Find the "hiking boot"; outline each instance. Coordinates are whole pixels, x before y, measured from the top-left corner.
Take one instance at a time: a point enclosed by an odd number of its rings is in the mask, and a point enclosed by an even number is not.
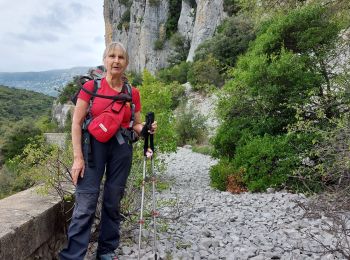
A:
[[[118,260],[118,259],[117,255],[113,252],[109,253],[100,255],[97,255],[96,260]]]

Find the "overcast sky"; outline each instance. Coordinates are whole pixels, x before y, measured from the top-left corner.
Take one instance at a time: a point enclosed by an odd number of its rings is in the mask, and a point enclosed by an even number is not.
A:
[[[38,71],[69,68],[77,66],[94,66],[100,64],[102,59],[102,53],[105,46],[104,39],[103,0],[34,0],[16,1],[0,0],[0,72],[33,71]]]

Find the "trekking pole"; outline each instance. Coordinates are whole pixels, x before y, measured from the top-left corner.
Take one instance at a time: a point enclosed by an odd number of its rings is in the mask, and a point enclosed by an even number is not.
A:
[[[155,260],[157,260],[157,251],[156,246],[157,238],[156,219],[157,215],[158,217],[158,213],[156,210],[156,197],[155,193],[156,189],[156,178],[154,170],[154,138],[153,134],[150,134],[150,147],[152,151],[151,160],[152,181],[152,206],[153,226],[154,234],[153,247],[153,251]],[[153,120],[152,123],[154,120],[154,114],[153,116]]]
[[[145,187],[146,169],[146,161],[147,157],[145,156],[144,155],[143,170],[142,188],[141,197],[141,207],[140,211],[139,228],[139,233],[138,250],[138,259],[140,259],[141,242],[142,234],[142,225],[144,224],[143,215],[143,209],[144,199]]]
[[[141,199],[141,204],[140,217],[139,224],[140,222],[139,230],[139,234],[138,255],[138,259],[140,259],[141,244],[142,234],[142,226],[144,223],[143,217],[144,195],[145,191],[146,175],[146,164],[147,158],[151,158],[152,168],[152,174],[153,172],[153,154],[154,148],[153,135],[148,132],[151,128],[151,126],[154,121],[154,114],[153,112],[149,112],[146,116],[146,124],[141,133],[144,138],[144,153],[143,174],[142,186]],[[148,144],[149,139],[150,137],[150,143],[151,147],[150,148]],[[157,257],[156,252],[155,255],[155,259],[157,259]],[[154,245],[154,247],[153,251],[155,252],[155,247]]]

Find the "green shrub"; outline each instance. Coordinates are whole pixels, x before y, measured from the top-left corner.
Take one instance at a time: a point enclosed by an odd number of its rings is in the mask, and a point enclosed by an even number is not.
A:
[[[5,161],[10,159],[19,154],[21,154],[25,146],[30,142],[30,138],[31,138],[42,133],[40,130],[30,119],[25,119],[11,124],[11,130],[7,131],[3,139],[4,140],[0,148],[0,151]]]
[[[224,158],[220,159],[219,163],[215,165],[210,168],[210,174],[211,186],[221,191],[226,191],[227,185],[227,180],[228,176],[233,175],[235,170],[230,161]]]
[[[13,121],[18,121],[26,117],[29,117],[33,119],[44,114],[47,114],[51,109],[54,98],[37,92],[22,89],[12,88],[0,85],[0,128],[6,127],[7,123],[6,120]],[[1,129],[0,130],[0,134],[2,134]]]
[[[160,4],[160,0],[149,0],[149,4],[152,6],[158,6]]]
[[[240,57],[232,74],[233,80],[228,81],[224,87],[223,96],[219,103],[219,114],[223,122],[220,128],[236,135],[226,135],[224,131],[219,131],[216,146],[218,152],[223,156],[227,156],[228,148],[222,140],[236,147],[238,141],[242,135],[242,131],[261,136],[265,134],[274,135],[281,135],[287,133],[287,127],[297,121],[297,110],[314,104],[315,97],[320,100],[320,104],[329,104],[331,91],[326,91],[334,87],[329,85],[330,74],[318,65],[326,62],[329,51],[333,49],[338,38],[339,26],[332,20],[332,16],[322,7],[313,5],[290,11],[289,15],[278,15],[269,22],[262,25],[256,39],[245,54]],[[326,117],[337,114],[331,111],[325,113]],[[232,159],[234,153],[230,155]]]
[[[289,144],[289,139],[285,136],[277,136],[275,137],[267,135],[263,137],[256,137],[246,144],[246,145],[238,147],[232,163],[237,172],[240,170],[244,171],[243,179],[244,183],[250,191],[263,191],[270,187],[284,187],[287,185],[287,181],[298,164],[298,155]]]
[[[132,3],[132,1],[128,0],[119,0],[119,3],[127,7],[129,7]]]
[[[123,14],[122,13],[121,22],[122,24],[127,23],[131,22],[130,21],[130,8],[128,8],[128,10],[127,8]]]
[[[223,4],[224,10],[229,16],[231,16],[238,13],[240,9],[239,1],[237,0],[224,0]]]
[[[221,74],[226,72],[229,68],[234,67],[239,56],[245,52],[248,49],[249,43],[255,39],[255,33],[252,22],[250,17],[242,16],[234,16],[227,19],[217,28],[217,32],[214,36],[203,43],[199,45],[195,52],[194,61],[205,60],[207,56],[211,54],[213,57],[219,61],[219,70]]]
[[[170,65],[175,65],[186,61],[189,52],[190,46],[190,40],[186,39],[184,36],[177,32],[172,35],[170,39],[170,43],[173,49],[169,56],[168,61]]]
[[[174,110],[181,102],[186,100],[185,91],[185,87],[177,82],[173,82],[171,83],[166,85],[166,86],[169,90],[171,94],[171,101],[172,101],[171,105],[171,109]]]
[[[43,160],[50,157],[51,146],[47,144],[43,136],[37,136],[28,139],[26,143],[24,148],[12,158],[6,161],[6,163],[1,171],[0,175],[2,180],[6,183],[6,188],[0,191],[0,196],[4,197],[23,190],[27,189],[37,183],[37,179],[40,175],[43,179],[44,178],[46,171],[50,168],[51,164],[45,163],[41,164],[41,160]]]
[[[159,79],[165,83],[170,83],[174,81],[176,81],[182,84],[186,83],[187,81],[187,75],[189,68],[190,64],[186,62],[181,62],[181,63],[171,67],[162,69],[157,72],[157,76]]]
[[[139,73],[131,71],[132,72],[128,72],[126,75],[128,79],[128,80],[132,86],[137,86],[135,87],[142,85],[142,73]]]
[[[156,136],[155,135],[156,140],[157,150],[162,151],[174,151],[176,148],[176,136],[174,126],[174,118],[172,108],[173,105],[172,100],[172,94],[169,87],[167,87],[164,83],[160,82],[146,70],[143,73],[143,81],[142,86],[139,87],[141,97],[142,111],[142,120],[144,120],[144,116],[146,113],[151,111],[155,113],[155,119],[158,124],[158,128]]]
[[[202,89],[204,88],[199,85],[211,86],[213,85],[217,87],[221,87],[222,86],[224,82],[219,70],[219,61],[213,57],[214,56],[210,54],[206,59],[193,62],[189,69],[188,74],[188,81],[190,82],[194,89]]]
[[[79,89],[78,85],[75,83],[76,79],[77,78],[75,78],[60,90],[57,100],[60,104],[64,104],[68,102],[75,94]]]
[[[308,132],[313,138],[308,142],[313,144],[302,150],[299,155],[302,162],[292,175],[297,181],[293,187],[296,190],[306,191],[311,193],[326,189],[337,190],[347,189],[350,183],[350,179],[348,174],[350,163],[350,129],[349,112],[343,114],[340,118],[333,119],[319,126],[317,121],[325,120],[321,114],[319,114],[320,118],[312,122],[305,120],[300,121],[290,129],[293,134],[304,132]]]
[[[213,153],[213,147],[210,145],[195,145],[192,147],[192,151],[194,152],[199,153],[206,155],[210,155],[210,157]]]
[[[247,129],[254,123],[254,119],[244,118],[238,118],[240,119],[229,121],[231,122],[225,122],[219,125],[218,130],[217,128],[216,134],[212,139],[212,143],[215,149],[213,155],[216,157],[225,157],[230,159],[234,158],[236,151],[236,147],[244,140],[243,136],[250,136],[251,132]]]
[[[195,109],[193,105],[186,105],[186,102],[182,102],[178,108],[176,115],[176,121],[175,126],[176,132],[178,136],[178,145],[181,146],[191,142],[198,144],[202,143],[206,140],[207,132],[206,122],[206,118],[202,115]]]
[[[158,39],[154,41],[154,50],[162,50],[164,47],[165,41],[162,39]]]
[[[169,0],[168,18],[167,19],[165,26],[166,30],[166,39],[170,39],[173,33],[177,32],[178,21],[181,13],[181,10],[182,0]]]

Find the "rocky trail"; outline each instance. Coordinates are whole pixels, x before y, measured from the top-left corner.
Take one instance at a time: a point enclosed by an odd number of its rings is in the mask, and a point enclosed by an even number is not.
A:
[[[237,195],[226,192],[217,191],[210,187],[209,167],[217,162],[211,157],[193,152],[189,149],[179,148],[177,152],[172,154],[167,158],[168,164],[166,174],[172,181],[170,189],[157,193],[160,215],[158,226],[158,259],[231,259],[250,259],[254,260],[273,259],[345,259],[336,253],[326,253],[318,240],[325,244],[335,243],[334,237],[323,229],[329,221],[326,217],[313,219],[304,217],[304,212],[298,203],[307,201],[306,196],[284,192],[260,193],[244,193]],[[137,259],[138,251],[138,230],[134,235],[134,245],[120,245],[119,259]],[[144,240],[142,246],[141,259],[155,259],[152,250],[152,223],[144,233]]]

